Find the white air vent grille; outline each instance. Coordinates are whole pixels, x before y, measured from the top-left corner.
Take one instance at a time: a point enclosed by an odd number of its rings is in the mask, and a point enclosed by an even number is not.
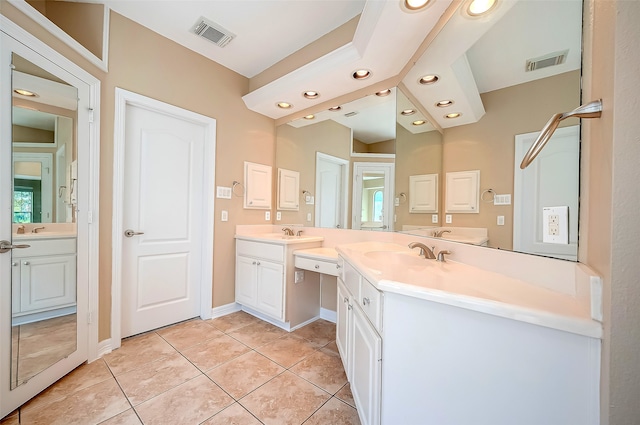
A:
[[[201,17],[196,24],[191,28],[192,32],[199,36],[208,40],[221,47],[225,46],[236,36],[216,23]]]
[[[563,64],[565,61],[568,54],[569,50],[565,50],[563,51],[551,53],[537,58],[530,59],[526,61],[526,70],[527,72],[548,67]]]
[[[359,113],[356,111],[352,111],[354,112],[350,112],[343,115],[346,117],[351,117],[356,115]]]

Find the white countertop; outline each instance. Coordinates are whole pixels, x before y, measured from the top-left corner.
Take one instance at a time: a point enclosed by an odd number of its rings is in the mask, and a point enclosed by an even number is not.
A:
[[[335,249],[369,281],[376,286],[379,290],[446,304],[596,338],[602,338],[602,325],[591,318],[589,300],[575,297],[538,286],[497,273],[453,261],[439,262],[422,258],[417,255],[417,250],[411,250],[404,246],[383,242],[361,242],[352,244],[338,245]]]
[[[281,233],[257,233],[255,234],[241,234],[243,235],[235,234],[236,239],[252,241],[273,243],[278,244],[287,245],[301,243],[324,241],[324,237],[318,236],[300,235],[302,236],[286,236]]]

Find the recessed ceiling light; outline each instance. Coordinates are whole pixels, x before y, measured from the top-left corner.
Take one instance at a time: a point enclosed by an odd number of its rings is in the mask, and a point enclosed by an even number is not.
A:
[[[416,113],[416,111],[412,109],[406,109],[401,112],[401,116],[402,115],[406,116],[411,115]]]
[[[304,97],[308,99],[315,99],[319,97],[319,93],[315,91],[305,91],[303,94]]]
[[[436,103],[435,106],[440,107],[447,107],[453,105],[454,102],[451,100],[443,100]]]
[[[403,0],[404,7],[412,11],[418,10],[423,8],[428,4],[430,0]]]
[[[375,95],[378,96],[383,97],[389,95],[391,93],[391,89],[386,89],[376,92]]]
[[[497,0],[474,0],[470,2],[470,3],[467,9],[467,13],[472,16],[478,16],[486,13],[493,9],[497,3]]]
[[[463,114],[459,113],[451,113],[444,116],[444,117],[448,119],[451,119],[460,117]]]
[[[284,109],[289,109],[293,107],[293,105],[287,102],[279,102],[276,104],[279,108]]]
[[[305,115],[304,119],[311,120],[315,118],[315,115],[311,114],[306,116]]]
[[[371,75],[371,71],[365,69],[361,69],[354,72],[353,71],[352,78],[353,78],[357,80],[363,80],[369,78]]]
[[[425,85],[433,84],[437,82],[439,79],[440,78],[436,75],[425,75],[419,79],[419,83]]]
[[[330,107],[328,110],[333,112],[341,110],[343,108],[340,106],[332,106],[334,107]]]
[[[14,92],[20,95],[30,97],[40,97],[34,92],[33,92],[23,89],[14,89]]]
[[[412,121],[412,125],[416,126],[423,125],[426,123],[424,120],[418,120],[413,122]]]

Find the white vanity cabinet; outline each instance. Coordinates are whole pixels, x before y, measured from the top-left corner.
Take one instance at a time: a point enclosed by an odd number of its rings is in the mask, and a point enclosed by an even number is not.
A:
[[[291,330],[319,316],[320,304],[320,291],[318,283],[313,284],[306,281],[298,284],[294,284],[294,261],[293,250],[318,247],[322,242],[322,238],[299,238],[287,239],[273,234],[270,238],[246,237],[236,236],[236,270],[235,285],[236,301],[243,309],[284,329]]]
[[[343,273],[338,279],[338,285],[337,292],[338,296],[336,341],[347,375],[362,424],[366,425],[379,424],[380,420],[382,341],[380,333],[381,329],[382,309],[382,294],[378,291],[365,279],[361,276],[346,262],[341,269]]]
[[[38,240],[22,239],[15,242],[29,244],[29,248],[12,251],[12,309],[13,317],[17,317],[76,305],[76,238],[63,238],[61,239],[46,239]]]

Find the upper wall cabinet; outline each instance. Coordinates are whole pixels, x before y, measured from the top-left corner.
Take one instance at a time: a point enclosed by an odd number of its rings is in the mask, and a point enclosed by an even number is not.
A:
[[[277,208],[281,210],[292,210],[299,211],[299,192],[300,172],[279,168],[278,169],[277,203]]]
[[[480,171],[475,169],[474,171],[452,172],[446,173],[446,213],[479,213],[479,193]]]
[[[409,177],[409,193],[410,213],[438,213],[438,174],[426,174],[424,175],[414,175]]]
[[[245,162],[244,165],[245,190],[244,203],[244,208],[253,209],[270,209],[272,198],[272,167],[267,165]]]

